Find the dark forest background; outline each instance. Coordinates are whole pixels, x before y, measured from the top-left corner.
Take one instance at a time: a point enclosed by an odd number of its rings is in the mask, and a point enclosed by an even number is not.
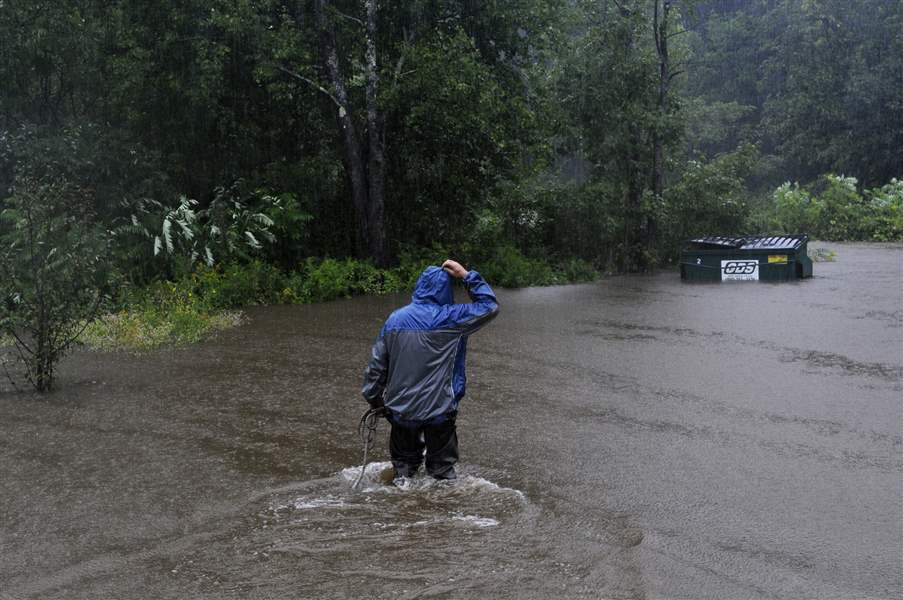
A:
[[[726,0],[705,2],[529,0],[302,1],[198,0],[155,2],[92,0],[2,1],[0,11],[0,190],[6,198],[25,188],[63,182],[74,189],[81,214],[118,233],[124,262],[143,236],[149,250],[178,252],[179,234],[208,237],[202,247],[183,243],[201,259],[238,260],[245,251],[289,269],[307,256],[353,256],[389,266],[407,252],[437,244],[484,262],[499,252],[553,260],[578,257],[608,271],[639,271],[673,260],[680,241],[693,235],[743,233],[776,228],[774,188],[795,181],[816,198],[829,183],[824,174],[843,175],[865,204],[864,190],[883,187],[903,171],[903,9],[897,0]],[[166,274],[167,266],[138,253],[128,269],[146,279]]]

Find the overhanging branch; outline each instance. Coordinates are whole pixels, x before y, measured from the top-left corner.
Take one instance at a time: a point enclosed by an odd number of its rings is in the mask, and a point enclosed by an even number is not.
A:
[[[682,34],[688,33],[691,30],[687,29],[684,29],[677,31],[667,35],[666,38],[669,39],[676,37]]]
[[[333,94],[316,82],[298,73],[278,64],[272,64],[274,67],[287,74],[308,84],[317,90],[329,97],[336,106],[341,109],[345,108]]]
[[[365,26],[365,23],[360,19],[350,15],[341,12],[333,7],[331,7],[331,12],[338,16],[352,21],[363,27]]]

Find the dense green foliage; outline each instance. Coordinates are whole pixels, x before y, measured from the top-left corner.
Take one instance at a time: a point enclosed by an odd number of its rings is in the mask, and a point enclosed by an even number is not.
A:
[[[62,216],[103,235],[114,272],[107,282],[118,301],[150,316],[157,294],[137,290],[173,284],[191,313],[205,314],[251,302],[302,302],[404,289],[423,261],[455,256],[499,284],[512,286],[588,280],[598,272],[637,272],[672,263],[683,240],[697,235],[791,231],[835,239],[899,240],[903,136],[903,5],[895,0],[699,0],[676,3],[659,0],[382,1],[374,12],[361,0],[189,0],[177,3],[27,0],[0,4],[0,210],[17,208],[15,181],[63,182],[80,193]],[[23,291],[4,288],[4,301]]]
[[[739,180],[716,205],[733,207],[752,185],[764,191],[788,180],[810,183],[826,172],[845,173],[874,188],[900,175],[903,108],[899,100],[903,55],[900,4],[889,0],[796,2],[792,0],[700,1],[670,5],[669,91],[661,98],[660,56],[652,27],[666,6],[653,0],[477,3],[440,0],[436,2],[384,2],[379,5],[375,45],[379,121],[385,150],[385,224],[391,255],[438,243],[457,252],[484,239],[479,223],[496,220],[504,235],[483,256],[500,256],[509,245],[529,257],[576,254],[604,269],[631,270],[663,262],[711,205],[709,180]],[[7,189],[21,164],[51,164],[73,183],[91,191],[97,219],[120,234],[123,271],[142,280],[175,276],[192,265],[173,265],[170,247],[187,244],[201,262],[267,260],[289,270],[308,256],[367,256],[358,240],[332,85],[325,68],[323,40],[313,2],[220,0],[151,6],[90,0],[32,1],[6,4],[0,14],[4,44],[0,54],[0,189]],[[360,1],[324,2],[356,128],[366,130],[365,16]],[[743,229],[742,214],[733,208],[707,220],[713,228]],[[662,147],[666,188],[656,193],[652,173],[655,144]],[[257,240],[264,217],[276,243]],[[183,228],[186,207],[198,217],[192,227]],[[141,238],[163,241],[155,254]],[[742,169],[725,154],[749,158]],[[165,224],[170,222],[172,245],[165,243]],[[754,161],[743,147],[760,148]]]
[[[700,101],[693,127],[701,133],[692,141],[697,149],[709,154],[731,150],[740,140],[759,144],[764,155],[757,183],[771,185],[792,179],[810,183],[826,172],[851,174],[870,187],[884,184],[903,173],[903,100],[899,91],[903,88],[903,4],[895,0],[741,0],[700,3],[691,46],[697,59],[688,68],[688,92]]]
[[[773,213],[769,215],[778,230],[789,233],[804,231],[820,239],[833,240],[891,241],[903,238],[903,183],[895,179],[885,186],[859,193],[855,178],[828,175],[807,189],[796,184],[783,184],[774,193]]]

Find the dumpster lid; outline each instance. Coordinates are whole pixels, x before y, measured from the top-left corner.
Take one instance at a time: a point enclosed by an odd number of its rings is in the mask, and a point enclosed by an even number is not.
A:
[[[776,236],[736,237],[707,236],[707,237],[694,239],[689,242],[690,247],[698,249],[738,249],[749,250],[762,249],[797,250],[808,240],[808,236],[804,234]]]

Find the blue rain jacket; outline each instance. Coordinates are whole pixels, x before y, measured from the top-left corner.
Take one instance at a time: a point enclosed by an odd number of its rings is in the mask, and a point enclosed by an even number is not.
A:
[[[362,394],[372,405],[382,399],[389,412],[389,419],[396,424],[411,427],[442,423],[457,409],[466,387],[465,361],[468,336],[489,322],[498,312],[497,300],[491,288],[476,271],[469,271],[463,280],[472,303],[454,304],[451,276],[439,267],[431,266],[424,270],[416,283],[411,303],[393,312],[388,318],[372,348],[371,358],[365,372]]]

